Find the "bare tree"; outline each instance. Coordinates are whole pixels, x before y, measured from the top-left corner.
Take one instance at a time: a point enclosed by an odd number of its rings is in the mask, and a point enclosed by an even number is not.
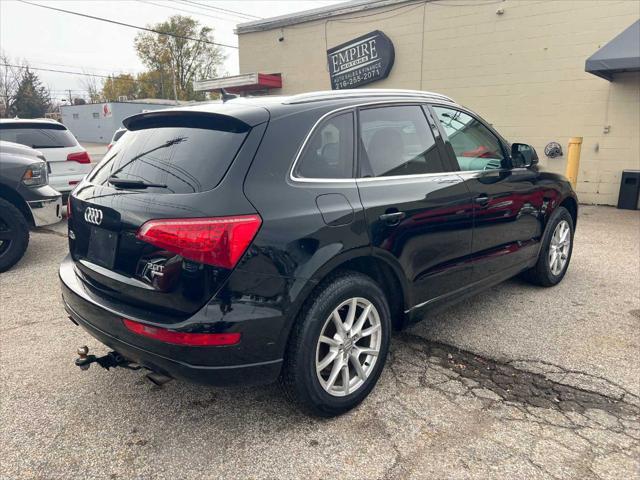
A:
[[[5,117],[10,116],[11,108],[15,101],[17,92],[24,75],[26,64],[16,59],[9,57],[4,51],[0,51],[0,117]]]
[[[86,90],[89,98],[89,103],[99,103],[103,100],[102,95],[103,83],[98,81],[97,77],[93,76],[85,76],[80,82],[83,89]]]

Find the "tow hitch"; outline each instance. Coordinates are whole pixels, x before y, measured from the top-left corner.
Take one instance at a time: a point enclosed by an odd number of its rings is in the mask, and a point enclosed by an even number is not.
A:
[[[81,370],[88,370],[92,363],[96,363],[107,370],[118,367],[134,370],[139,370],[145,367],[130,361],[115,351],[112,351],[101,357],[97,357],[94,355],[89,355],[89,349],[86,345],[77,349],[78,358],[74,362]],[[159,387],[173,379],[159,372],[150,371],[145,377],[155,385]]]
[[[112,351],[101,357],[97,357],[94,355],[89,355],[89,347],[85,346],[78,348],[78,357],[75,361],[75,365],[79,367],[82,370],[87,370],[92,363],[96,363],[103,368],[107,369],[119,367],[134,370],[138,370],[142,368],[141,366],[131,362],[115,351]]]

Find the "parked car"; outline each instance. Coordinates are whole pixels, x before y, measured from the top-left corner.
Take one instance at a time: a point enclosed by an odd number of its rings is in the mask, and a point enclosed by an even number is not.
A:
[[[22,145],[0,141],[0,272],[6,271],[18,262],[26,251],[29,241],[29,226],[41,226],[57,223],[61,218],[61,194],[48,185],[48,166],[42,153]]]
[[[41,151],[46,157],[51,169],[50,176],[50,185],[60,192],[66,194],[72,190],[92,168],[90,156],[85,148],[81,146],[71,132],[63,125],[55,120],[47,119],[28,120],[24,119],[0,119],[0,140],[21,144]]]
[[[59,268],[64,302],[72,320],[115,351],[109,358],[90,358],[84,348],[77,363],[85,369],[95,360],[104,366],[139,364],[163,376],[213,384],[281,382],[288,397],[314,414],[328,416],[343,413],[362,401],[374,386],[385,364],[392,329],[402,328],[435,311],[521,273],[538,285],[553,286],[562,280],[569,264],[578,209],[576,196],[565,177],[538,170],[536,150],[523,143],[510,144],[476,114],[440,94],[411,91],[357,90],[314,93],[281,98],[236,99],[221,103],[137,114],[123,121],[129,131],[72,194],[69,224],[70,253]]]
[[[125,128],[118,128],[114,133],[114,134],[110,142],[107,147],[107,151],[111,149],[116,142],[126,133],[127,129]]]

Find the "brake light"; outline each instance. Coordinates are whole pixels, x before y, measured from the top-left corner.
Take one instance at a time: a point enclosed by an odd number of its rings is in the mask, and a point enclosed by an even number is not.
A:
[[[123,322],[126,328],[133,333],[164,342],[178,345],[193,346],[223,346],[234,345],[240,342],[241,333],[191,333],[183,332],[146,325],[135,321],[123,318]]]
[[[229,269],[235,266],[253,240],[261,225],[262,220],[259,215],[243,215],[229,217],[182,219],[171,219],[151,220],[142,225],[136,235],[138,239],[200,263],[204,263]]]
[[[91,159],[88,153],[89,152],[84,151],[82,152],[70,153],[67,157],[67,161],[72,161],[77,162],[83,164],[87,164],[91,163]]]

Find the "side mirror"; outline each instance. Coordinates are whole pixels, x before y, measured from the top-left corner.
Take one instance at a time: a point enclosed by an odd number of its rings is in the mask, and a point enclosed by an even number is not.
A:
[[[528,144],[518,143],[513,143],[511,149],[512,166],[515,168],[523,167],[526,168],[536,165],[538,162],[538,156],[534,148]]]

